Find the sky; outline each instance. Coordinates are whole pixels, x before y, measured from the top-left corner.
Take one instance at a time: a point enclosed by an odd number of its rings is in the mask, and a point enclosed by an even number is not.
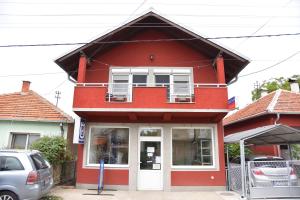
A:
[[[203,36],[209,37],[278,34],[300,33],[300,0],[194,0],[187,0],[183,1],[177,0],[164,1],[160,0],[102,0],[0,0],[0,46],[10,45],[86,42],[92,40],[151,9],[171,20]],[[51,102],[55,103],[55,91],[60,91],[62,95],[57,106],[73,116],[72,109],[73,94],[74,84],[68,81],[66,73],[54,63],[55,59],[78,47],[74,46],[20,47],[0,47],[0,94],[20,91],[23,80],[31,81],[31,89],[37,92]],[[256,82],[261,83],[265,80],[277,77],[289,77],[296,74],[300,74],[300,35],[292,36],[211,40],[238,52],[252,61],[241,73],[237,82],[229,86],[229,97],[236,96],[237,106],[241,108],[251,103],[251,93]],[[261,70],[262,71],[251,75],[247,75]]]

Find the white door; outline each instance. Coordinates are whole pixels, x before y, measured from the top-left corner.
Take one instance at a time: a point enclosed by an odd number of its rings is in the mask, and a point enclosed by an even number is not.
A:
[[[139,156],[138,177],[138,181],[137,190],[163,190],[163,157],[162,146],[163,148],[162,141],[162,128],[141,128],[139,132]]]

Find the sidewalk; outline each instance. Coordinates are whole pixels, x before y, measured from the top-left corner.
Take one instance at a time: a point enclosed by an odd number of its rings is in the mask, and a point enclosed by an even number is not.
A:
[[[65,200],[83,200],[81,199],[90,200],[94,200],[98,199],[105,200],[238,200],[239,196],[236,193],[224,191],[216,192],[200,191],[178,192],[149,191],[105,191],[101,194],[108,194],[99,196],[97,195],[83,195],[86,194],[95,194],[98,192],[94,190],[76,189],[65,189],[57,187],[52,190],[51,194],[62,197]]]

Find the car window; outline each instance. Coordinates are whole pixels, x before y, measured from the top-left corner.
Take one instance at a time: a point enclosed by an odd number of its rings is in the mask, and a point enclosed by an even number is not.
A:
[[[48,167],[47,163],[40,154],[32,154],[31,157],[35,166],[37,170],[42,169],[48,168],[49,166]]]
[[[19,162],[18,158],[10,156],[1,156],[0,159],[0,171],[7,171],[20,170],[24,170],[24,168],[20,161]]]

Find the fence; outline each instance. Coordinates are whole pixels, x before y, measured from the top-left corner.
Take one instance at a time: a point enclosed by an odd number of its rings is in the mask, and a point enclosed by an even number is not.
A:
[[[67,161],[63,163],[61,169],[60,184],[62,184],[75,185],[76,179],[76,161]]]
[[[300,197],[300,161],[285,161],[277,160],[271,161],[248,161],[248,181],[247,185],[249,190],[248,191],[249,195],[251,199],[260,198],[291,198]]]

